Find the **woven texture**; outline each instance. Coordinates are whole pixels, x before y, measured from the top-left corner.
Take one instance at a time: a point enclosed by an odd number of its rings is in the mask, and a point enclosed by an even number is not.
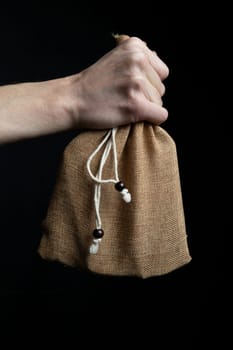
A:
[[[39,253],[44,259],[57,260],[67,265],[106,275],[124,275],[137,276],[143,278],[165,274],[186,264],[191,260],[187,240],[177,157],[176,146],[173,140],[163,128],[146,123],[138,123],[130,126],[120,127],[117,132],[116,137],[119,176],[132,194],[132,203],[125,203],[119,194],[111,183],[102,185],[102,189],[100,210],[105,234],[102,240],[97,254],[90,254],[89,249],[92,239],[92,233],[95,226],[95,212],[93,200],[94,194],[94,183],[87,172],[86,165],[87,159],[104,137],[105,131],[85,131],[71,141],[65,149],[46,217],[42,224],[42,237],[39,248]],[[103,171],[103,178],[113,178],[113,158],[110,154]],[[96,174],[101,154],[93,160],[92,169]]]

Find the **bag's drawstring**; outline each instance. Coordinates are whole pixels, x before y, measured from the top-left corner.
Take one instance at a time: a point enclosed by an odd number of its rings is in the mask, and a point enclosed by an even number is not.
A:
[[[116,144],[116,137],[117,128],[113,128],[109,130],[104,138],[87,160],[87,169],[90,176],[95,182],[94,197],[94,203],[96,215],[96,227],[93,232],[93,240],[89,250],[91,254],[95,254],[98,252],[99,244],[104,234],[102,227],[102,223],[100,213],[101,185],[109,183],[115,183],[115,189],[120,192],[124,201],[127,203],[131,202],[131,195],[128,190],[125,186],[123,182],[119,180],[118,169],[118,164]],[[111,149],[113,150],[114,172],[115,178],[106,179],[102,179],[102,174],[104,166],[108,158]],[[96,155],[101,149],[105,145],[104,151],[100,160],[99,167],[95,177],[91,170],[91,163],[93,159]]]

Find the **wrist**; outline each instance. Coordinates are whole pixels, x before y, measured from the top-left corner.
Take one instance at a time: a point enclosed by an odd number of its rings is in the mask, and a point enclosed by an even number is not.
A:
[[[62,120],[63,120],[65,124],[65,128],[69,130],[72,129],[76,129],[80,127],[80,113],[82,109],[81,93],[79,81],[81,76],[81,73],[76,74],[72,75],[59,79],[57,84],[58,92],[57,104],[56,108],[60,109],[60,116]]]
[[[29,138],[32,138],[78,128],[78,124],[79,105],[77,95],[77,89],[75,89],[71,78],[61,78],[42,82],[22,83],[5,86],[0,88],[0,143],[12,142]]]
[[[45,82],[47,87],[44,91],[43,97],[46,108],[48,112],[48,116],[51,116],[53,122],[54,132],[64,131],[73,129],[78,127],[78,114],[79,109],[77,99],[78,101],[77,95],[75,93],[72,80],[74,79],[70,76],[62,78],[56,79]]]

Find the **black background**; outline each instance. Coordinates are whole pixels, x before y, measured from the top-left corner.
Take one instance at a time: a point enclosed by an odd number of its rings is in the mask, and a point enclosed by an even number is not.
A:
[[[221,77],[228,72],[222,61],[225,50],[223,40],[225,33],[220,23],[227,22],[223,9],[209,7],[206,11],[196,5],[172,9],[168,5],[160,6],[155,3],[152,10],[150,3],[139,4],[119,3],[98,4],[71,2],[51,4],[34,1],[26,4],[10,4],[1,6],[0,17],[0,84],[27,81],[45,80],[78,72],[94,62],[115,45],[111,33],[124,33],[141,37],[170,67],[170,75],[166,82],[166,93],[164,103],[169,111],[169,118],[163,126],[175,139],[177,146],[187,230],[192,261],[186,266],[165,276],[143,279],[94,276],[53,263],[42,261],[36,253],[40,237],[40,223],[45,214],[54,181],[59,158],[65,146],[74,135],[67,133],[1,146],[0,151],[0,274],[0,309],[3,335],[12,334],[8,341],[15,339],[29,344],[28,332],[34,336],[34,344],[65,339],[67,349],[73,340],[77,346],[83,337],[88,345],[93,339],[97,345],[106,345],[106,333],[112,338],[109,346],[118,344],[123,346],[127,340],[149,348],[149,344],[160,349],[165,349],[167,344],[179,344],[179,348],[196,349],[202,344],[225,340],[226,287],[224,255],[227,224],[229,213],[226,202],[229,196],[229,179],[227,166],[229,142],[226,136],[227,120],[222,110],[223,100],[221,95],[223,87]]]

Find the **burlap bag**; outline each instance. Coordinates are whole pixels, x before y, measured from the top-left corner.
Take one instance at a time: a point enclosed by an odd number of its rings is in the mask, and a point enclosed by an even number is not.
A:
[[[123,181],[131,194],[131,202],[126,203],[115,187],[113,183],[105,183],[101,185],[101,195],[99,203],[99,214],[101,218],[104,234],[95,255],[90,253],[90,247],[94,244],[92,232],[96,227],[96,202],[94,202],[94,191],[97,185],[88,172],[87,161],[89,157],[101,142],[106,133],[102,131],[85,131],[71,141],[66,147],[57,177],[57,181],[51,199],[46,217],[42,224],[42,237],[39,248],[40,255],[45,259],[60,261],[66,265],[88,270],[99,274],[138,276],[143,278],[165,274],[187,264],[191,259],[188,246],[185,224],[176,148],[174,141],[163,128],[146,123],[141,122],[133,125],[118,128],[115,138],[118,163],[119,178]],[[114,153],[110,151],[102,170],[102,179],[114,178]],[[104,157],[102,148],[92,159],[91,168],[93,174],[97,174],[100,167],[100,160]]]

